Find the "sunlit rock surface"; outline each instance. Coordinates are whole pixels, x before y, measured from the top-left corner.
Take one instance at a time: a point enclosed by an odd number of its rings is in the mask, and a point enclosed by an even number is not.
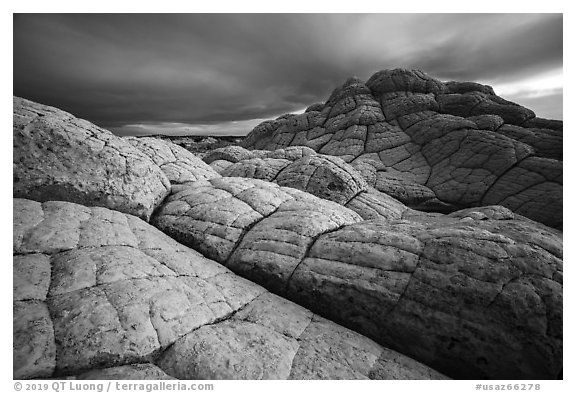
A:
[[[14,97],[13,150],[13,193],[15,197],[24,197],[40,201],[61,200],[93,206],[106,207],[148,219],[153,211],[169,192],[170,185],[166,176],[152,160],[125,140],[117,137],[110,132],[55,108]]]

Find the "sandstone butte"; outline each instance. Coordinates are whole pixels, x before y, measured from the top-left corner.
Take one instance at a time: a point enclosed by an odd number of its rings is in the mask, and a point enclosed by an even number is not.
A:
[[[301,115],[287,115],[258,125],[239,145],[218,149],[200,158],[169,141],[152,138],[123,138],[58,109],[14,97],[13,347],[14,378],[221,379],[552,379],[562,376],[562,286],[562,122],[537,118],[530,110],[496,96],[491,87],[469,82],[440,82],[419,71],[398,69],[378,72],[366,82],[350,78],[323,103],[312,105]]]

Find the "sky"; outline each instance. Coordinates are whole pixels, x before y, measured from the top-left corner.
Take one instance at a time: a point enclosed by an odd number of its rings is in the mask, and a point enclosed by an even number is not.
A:
[[[377,71],[390,68],[417,68],[440,80],[474,81],[491,85],[500,96],[528,107],[544,118],[563,119],[563,14],[15,14],[13,29],[13,90],[15,95],[60,108],[121,135],[158,134],[244,135],[260,122],[283,114],[300,112],[312,103],[325,101],[332,90],[353,75],[365,80]]]

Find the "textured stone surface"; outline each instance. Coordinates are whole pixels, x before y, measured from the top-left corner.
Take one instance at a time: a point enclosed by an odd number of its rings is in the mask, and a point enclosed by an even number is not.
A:
[[[529,157],[519,162],[500,177],[486,193],[481,202],[488,205],[500,204],[522,215],[555,227],[562,227],[563,195],[562,179],[563,175],[562,163],[555,160],[537,157]]]
[[[171,142],[155,138],[146,137],[144,138],[128,138],[129,143],[137,148],[151,159],[154,163],[160,167],[172,184],[181,184],[201,180],[206,180],[220,176],[215,170],[199,158],[185,149]]]
[[[349,163],[363,175],[369,185],[399,200],[409,207],[425,211],[447,212],[478,205],[498,203],[509,194],[506,177],[526,160],[538,157],[554,160],[556,164],[542,164],[541,171],[554,166],[553,173],[562,172],[562,122],[536,118],[534,113],[528,109],[497,96],[491,87],[472,82],[441,82],[419,71],[397,69],[377,72],[365,83],[357,79],[350,79],[334,91],[324,104],[317,104],[303,114],[288,116],[265,122],[255,128],[242,143],[245,148],[271,150],[299,145],[309,147],[322,154],[337,156]],[[514,197],[523,203],[506,202],[505,206],[525,216],[558,228],[562,226],[562,196],[555,190],[562,189],[562,178],[554,175],[554,191],[547,193],[543,188],[534,189],[534,184],[541,179],[532,171],[533,177],[524,175]],[[539,209],[548,206],[543,212]]]
[[[250,158],[228,165],[224,166],[220,164],[221,160],[213,162],[213,165],[218,165],[214,168],[223,176],[228,177],[242,177],[258,179],[268,181],[275,181],[279,173],[293,162],[285,159],[265,158]]]
[[[252,152],[239,146],[226,146],[228,147],[219,148],[207,153],[203,158],[203,161],[210,165],[213,161],[221,160],[225,160],[234,163],[246,159],[255,158]]]
[[[376,73],[366,84],[352,77],[323,104],[312,105],[303,115],[287,115],[260,125],[246,140],[246,146],[263,150],[230,147],[206,154],[204,162],[168,143],[147,138],[122,140],[58,110],[27,102],[15,107],[14,135],[37,130],[59,136],[36,149],[15,141],[15,157],[33,157],[32,163],[41,162],[44,153],[57,163],[69,150],[50,147],[103,142],[90,163],[57,167],[64,178],[86,179],[85,170],[106,174],[106,185],[127,182],[125,174],[97,153],[117,144],[153,170],[129,176],[129,189],[148,176],[170,193],[150,219],[165,234],[133,215],[123,214],[125,203],[105,208],[90,200],[78,200],[86,206],[60,201],[58,192],[37,200],[13,199],[13,378],[56,378],[319,379],[435,379],[444,377],[429,367],[456,378],[527,379],[557,378],[562,372],[562,322],[563,248],[561,232],[548,226],[562,226],[561,123],[533,117],[529,110],[498,98],[490,87],[470,82],[440,82],[417,71],[393,70]],[[126,199],[136,207],[156,196],[146,187]],[[147,219],[164,195],[147,209],[131,213]]]
[[[367,192],[360,193],[354,198],[349,201],[345,206],[359,214],[364,220],[382,218],[387,219],[400,219],[405,211],[410,209],[395,199],[381,192],[369,188]]]
[[[562,267],[561,238],[557,232],[537,227],[529,222],[494,214],[495,220],[482,212],[468,212],[465,218],[437,220],[429,218],[425,223],[406,221],[365,221],[319,237],[291,279],[287,297],[365,334],[448,374],[460,378],[555,378],[561,370],[562,336]]]
[[[159,360],[159,364],[170,373],[186,379],[446,379],[443,375],[394,351],[376,345],[370,340],[320,317],[297,305],[270,293],[265,293],[226,321],[199,329],[176,342]]]
[[[209,164],[222,160],[228,161],[232,163],[236,163],[252,159],[278,159],[292,161],[300,159],[304,157],[316,154],[314,150],[310,148],[302,146],[293,146],[282,149],[272,150],[248,150],[240,146],[229,146],[212,150],[203,157],[203,161]]]
[[[151,363],[145,363],[141,364],[133,364],[108,368],[94,370],[74,376],[69,376],[61,379],[80,380],[174,380],[175,378],[168,375],[163,370]]]
[[[123,379],[217,378],[236,379],[289,378],[292,374],[299,375],[301,367],[292,362],[304,350],[310,358],[305,367],[315,364],[323,371],[315,373],[317,378],[336,378],[354,374],[363,378],[446,378],[440,374],[397,353],[398,361],[406,366],[400,375],[395,364],[390,364],[380,373],[372,372],[376,365],[372,358],[364,357],[349,365],[342,361],[338,370],[324,369],[323,365],[332,361],[329,346],[347,347],[351,341],[362,342],[368,351],[378,358],[391,351],[352,331],[347,331],[346,337],[339,335],[343,328],[328,322],[319,327],[310,327],[314,314],[300,306],[271,294],[261,287],[237,276],[221,265],[180,244],[137,217],[99,207],[88,207],[61,201],[38,202],[24,199],[14,199],[14,295],[13,332],[14,378]],[[313,330],[327,339],[300,343],[299,338]]]
[[[528,128],[511,125],[504,125],[498,128],[497,132],[503,135],[527,144],[533,146],[535,151],[536,156],[562,161],[563,157],[563,138],[562,131],[547,129]]]
[[[101,206],[132,214],[148,220],[155,208],[169,192],[169,181],[159,167],[148,157],[132,146],[125,140],[115,136],[110,132],[55,108],[38,104],[18,97],[14,97],[13,132],[13,195],[40,201],[57,200],[69,201],[91,206]]]
[[[368,186],[363,177],[353,168],[337,157],[325,156],[308,156],[293,162],[290,166],[286,167],[278,176],[275,180],[279,185],[299,189],[322,198],[336,202],[341,204],[345,204],[361,192],[366,190]]]
[[[224,177],[241,177],[257,179],[273,182],[279,185],[304,191],[321,198],[339,203],[358,213],[363,218],[399,218],[401,212],[408,208],[401,203],[387,194],[396,196],[397,192],[382,193],[369,186],[361,173],[353,166],[336,157],[314,153],[297,158],[291,150],[295,147],[268,152],[264,151],[253,151],[254,155],[267,157],[272,155],[293,158],[293,160],[282,158],[245,158],[240,160],[232,157],[227,157],[235,162],[219,159],[210,163]],[[220,157],[226,154],[226,150],[213,150],[214,157]],[[420,198],[425,202],[430,203],[434,197],[432,191],[428,190],[428,198]],[[410,195],[415,199],[418,191],[413,191]],[[413,184],[417,187],[425,188],[417,184]]]
[[[222,178],[199,184],[170,197],[153,222],[164,231],[226,265],[232,270],[274,292],[457,378],[556,378],[562,366],[562,240],[560,232],[524,218],[501,206],[490,206],[460,211],[447,216],[415,212],[392,199],[381,207],[388,215],[380,214],[378,220],[362,221],[349,210],[301,192],[250,179]],[[226,335],[228,330],[211,330],[199,339],[206,340],[213,334]],[[276,378],[287,370],[279,364],[272,375]],[[358,197],[357,203],[368,200],[372,194],[368,192]],[[292,346],[287,345],[276,351],[290,353]],[[241,352],[241,347],[235,346],[226,350]],[[247,326],[243,337],[250,337],[251,331]],[[253,357],[263,359],[265,355],[254,352]],[[225,206],[236,206],[233,215]],[[211,195],[209,200],[199,199],[204,194]],[[221,194],[225,187],[235,191]]]
[[[268,231],[263,225],[268,222],[272,225],[285,225],[286,234],[294,237],[295,247],[299,247],[323,231],[332,230],[341,225],[361,221],[360,216],[336,203],[320,199],[301,191],[256,179],[236,178],[227,178],[223,177],[204,182],[197,182],[169,196],[154,218],[153,222],[155,226],[184,244],[197,249],[209,257],[225,264],[244,238],[248,230],[253,228]],[[273,239],[268,240],[273,243]]]
[[[54,330],[47,306],[44,302],[32,300],[26,301],[19,301],[15,300],[13,306],[13,373],[14,379],[39,378],[50,376],[54,371],[56,363],[56,345],[54,339]]]

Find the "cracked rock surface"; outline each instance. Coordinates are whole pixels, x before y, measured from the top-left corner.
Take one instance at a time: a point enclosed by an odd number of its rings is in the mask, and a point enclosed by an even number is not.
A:
[[[59,110],[15,98],[14,117],[13,288],[14,378],[126,379],[435,379],[439,378],[554,379],[562,373],[563,243],[557,214],[562,211],[562,161],[556,145],[563,124],[533,117],[530,111],[497,98],[490,87],[472,83],[440,82],[419,72],[396,70],[378,73],[365,84],[352,78],[324,104],[311,105],[303,115],[289,115],[259,125],[245,142],[263,151],[233,146],[212,151],[201,159],[169,142],[146,138],[120,138]],[[68,186],[84,190],[81,198]],[[98,190],[108,193],[103,203]]]
[[[446,378],[429,368],[353,332],[321,318],[300,306],[271,294],[261,287],[237,276],[221,265],[180,244],[138,218],[100,207],[88,207],[61,201],[38,202],[24,199],[14,199],[14,378],[138,379],[273,378],[383,378],[398,379]],[[351,363],[348,354],[355,354]]]
[[[135,215],[147,220],[158,205],[168,193],[170,184],[162,170],[149,158],[125,140],[117,137],[110,132],[61,110],[16,97],[14,97],[13,128],[13,195],[41,201],[60,200],[73,202],[91,206],[101,206]]]
[[[276,150],[272,152],[262,151],[251,151],[238,147],[213,150],[208,157],[211,166],[224,177],[240,177],[258,179],[276,183],[281,186],[293,188],[309,193],[323,199],[333,201],[345,206],[359,214],[363,219],[378,218],[400,218],[403,211],[408,209],[405,205],[388,195],[369,186],[361,173],[338,157],[313,153],[314,151],[307,148],[299,149],[305,153],[301,156],[294,154],[295,147]],[[273,152],[275,157],[280,156],[289,158],[269,158]],[[233,156],[229,151],[235,152]]]
[[[294,146],[304,146],[326,155],[338,156],[362,173],[369,185],[401,201],[410,207],[425,211],[448,212],[479,205],[500,204],[527,217],[557,228],[562,227],[562,122],[538,118],[528,109],[497,96],[491,87],[471,82],[442,82],[416,70],[395,69],[377,72],[366,83],[354,77],[335,90],[324,104],[315,104],[301,115],[287,115],[258,125],[241,143],[245,148],[274,150]],[[518,187],[507,187],[505,177],[522,170],[523,177],[516,178]],[[542,170],[561,174],[542,180]]]
[[[178,185],[200,180],[206,180],[221,176],[203,161],[187,150],[173,143],[164,140],[148,137],[144,138],[127,138],[128,142],[134,146],[151,159],[162,170],[169,180],[171,184],[178,184]]]
[[[154,225],[177,240],[196,249],[222,263],[227,264],[235,251],[237,256],[242,253],[242,249],[236,250],[239,243],[245,236],[251,236],[262,228],[264,235],[268,228],[262,225],[270,225],[278,228],[282,234],[276,241],[273,237],[262,243],[262,252],[272,254],[280,252],[276,247],[286,243],[287,237],[291,239],[288,244],[298,255],[302,253],[313,238],[323,232],[335,229],[342,225],[361,221],[361,217],[356,213],[336,203],[318,198],[305,192],[256,179],[236,178],[227,178],[223,177],[194,183],[171,194],[152,220]],[[297,263],[297,257],[291,260]]]
[[[362,220],[358,214],[342,206],[299,191],[252,179],[222,178],[197,184],[170,196],[153,221],[164,232],[223,264],[232,270],[272,291],[450,375],[460,378],[553,378],[560,372],[562,347],[562,240],[560,232],[522,217],[501,206],[491,206],[460,211],[447,216],[418,212],[407,208],[391,212],[388,220]]]

